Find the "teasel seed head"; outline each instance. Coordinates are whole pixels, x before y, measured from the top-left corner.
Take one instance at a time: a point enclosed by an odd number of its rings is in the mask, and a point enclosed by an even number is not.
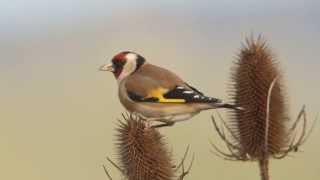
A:
[[[288,106],[286,98],[285,87],[283,83],[283,78],[279,68],[279,64],[260,35],[256,40],[252,37],[246,40],[246,44],[242,47],[234,66],[232,70],[232,78],[229,91],[231,99],[235,105],[242,107],[241,110],[229,110],[229,119],[226,123],[218,113],[219,117],[223,124],[223,128],[218,126],[214,116],[212,116],[212,122],[219,136],[225,143],[229,152],[224,152],[212,143],[214,149],[213,153],[228,160],[247,161],[258,161],[262,180],[269,180],[269,158],[281,159],[287,156],[291,152],[296,152],[301,145],[307,140],[313,128],[316,121],[315,120],[311,128],[307,132],[307,121],[305,107],[304,105],[294,122],[290,120],[288,114]],[[227,128],[227,134],[223,129]]]
[[[146,127],[146,122],[137,116],[126,114],[128,115],[123,115],[124,120],[120,121],[119,126],[117,129],[118,135],[117,133],[118,141],[117,146],[118,152],[120,159],[120,166],[124,174],[128,180],[171,180],[174,178],[174,173],[173,166],[171,158],[171,154],[167,151],[166,144],[163,138],[157,130],[153,128]]]
[[[283,147],[286,147],[288,142],[287,133],[288,112],[287,110],[286,97],[281,73],[279,68],[279,64],[271,52],[265,41],[260,37],[256,40],[253,38],[246,40],[246,45],[242,47],[237,59],[233,70],[230,96],[234,103],[242,107],[245,110],[230,110],[230,118],[231,128],[238,137],[242,152],[239,154],[246,154],[252,158],[250,159],[260,159],[266,150],[268,155],[276,154],[281,152]],[[267,143],[267,150],[265,146]]]

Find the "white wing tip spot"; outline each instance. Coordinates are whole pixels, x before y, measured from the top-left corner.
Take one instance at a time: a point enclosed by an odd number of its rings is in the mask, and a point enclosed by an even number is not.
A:
[[[193,94],[195,92],[191,91],[185,91],[182,93],[189,94]]]

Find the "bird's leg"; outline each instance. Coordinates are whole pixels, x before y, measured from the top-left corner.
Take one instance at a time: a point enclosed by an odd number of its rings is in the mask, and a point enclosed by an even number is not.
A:
[[[172,126],[176,123],[175,122],[170,120],[171,119],[157,119],[159,120],[155,120],[163,123],[161,124],[151,126],[152,128],[156,128],[167,127]]]
[[[173,117],[165,118],[161,119],[157,118],[150,118],[139,115],[139,117],[143,119],[146,123],[146,125],[145,129],[152,128],[158,128],[172,126],[175,124],[175,121],[172,121]],[[154,125],[152,125],[152,121],[153,122],[156,121],[163,123],[162,124]]]
[[[146,120],[145,123],[145,129],[148,129],[154,127],[152,125],[152,121],[150,121]]]
[[[152,125],[152,121],[155,121],[155,119],[146,117],[141,114],[137,113],[131,113],[135,115],[145,122],[144,125],[145,123],[145,129],[144,127],[145,130],[154,127]]]

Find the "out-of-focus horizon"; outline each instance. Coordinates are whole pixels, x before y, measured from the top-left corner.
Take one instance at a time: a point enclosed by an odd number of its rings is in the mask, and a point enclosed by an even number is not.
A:
[[[227,95],[226,91],[231,65],[239,49],[247,36],[262,34],[277,57],[286,76],[290,106],[290,116],[294,119],[302,105],[306,104],[309,117],[311,121],[320,110],[320,86],[319,82],[320,54],[320,2],[316,0],[255,1],[251,0],[231,1],[204,0],[200,1],[184,1],[180,0],[151,2],[146,0],[136,1],[81,0],[51,1],[32,0],[28,1],[14,0],[1,2],[0,33],[0,90],[0,157],[1,179],[51,180],[56,179],[107,179],[100,165],[106,162],[104,157],[109,156],[115,159],[114,132],[117,120],[124,110],[117,98],[117,84],[111,74],[97,71],[98,66],[109,61],[112,56],[121,50],[131,50],[141,54],[150,62],[174,71],[190,83],[209,95],[225,99]],[[210,115],[215,111],[207,111],[186,122],[182,122],[171,128],[162,129],[161,133],[165,135],[178,162],[188,144],[196,154],[196,161],[188,179],[257,179],[259,175],[256,163],[228,162],[220,159],[209,152],[210,148],[208,138],[219,143],[210,121]],[[303,152],[279,161],[271,161],[271,179],[320,179],[319,161],[320,143],[319,123],[309,140],[302,148]],[[112,175],[119,174],[110,165]]]

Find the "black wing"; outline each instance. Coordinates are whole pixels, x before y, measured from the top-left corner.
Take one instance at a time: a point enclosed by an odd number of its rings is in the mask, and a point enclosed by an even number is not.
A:
[[[221,100],[214,98],[205,96],[204,94],[193,87],[187,84],[184,84],[188,87],[178,86],[177,86],[168,92],[164,94],[163,93],[163,98],[170,100],[171,99],[183,100],[182,102],[180,101],[179,103],[219,103],[222,101]],[[131,100],[138,102],[147,102],[162,103],[166,103],[166,100],[165,102],[161,102],[158,97],[150,97],[146,98],[136,94],[136,93],[129,91],[128,90],[128,95]]]
[[[173,89],[165,94],[164,95],[165,98],[171,99],[184,99],[186,103],[217,103],[221,102],[221,100],[214,98],[205,96],[204,94],[193,87],[187,84],[186,85],[191,89],[188,89],[182,86],[177,86]]]
[[[191,89],[197,93],[201,95],[205,95],[204,94],[192,86],[185,82],[184,84]]]

